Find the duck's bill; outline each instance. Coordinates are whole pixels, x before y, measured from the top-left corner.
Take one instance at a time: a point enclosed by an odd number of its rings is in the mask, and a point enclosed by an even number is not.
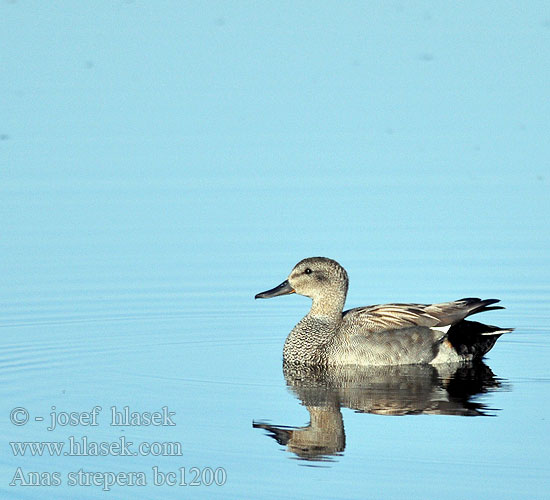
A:
[[[259,293],[255,296],[255,299],[262,298],[269,298],[278,296],[283,295],[295,293],[295,290],[291,286],[287,279],[285,281],[273,289],[269,290]]]

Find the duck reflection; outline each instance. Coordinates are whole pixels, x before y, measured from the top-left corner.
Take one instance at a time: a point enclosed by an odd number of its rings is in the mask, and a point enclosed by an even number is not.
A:
[[[310,423],[304,427],[277,426],[261,422],[254,422],[252,427],[263,429],[280,444],[302,459],[322,461],[341,454],[345,447],[345,435],[341,407],[350,408],[357,412],[396,416],[424,414],[470,416],[494,415],[485,405],[475,401],[475,396],[498,389],[502,383],[485,363],[480,361],[473,363],[434,365],[407,365],[367,367],[343,366],[328,368],[317,368],[285,364],[282,369],[288,386],[306,407],[310,415]]]

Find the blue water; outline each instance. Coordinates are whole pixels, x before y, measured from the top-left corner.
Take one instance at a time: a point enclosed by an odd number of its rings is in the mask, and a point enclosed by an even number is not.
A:
[[[89,3],[5,1],[0,4],[0,195],[0,253],[1,493],[6,498],[447,498],[547,498],[549,474],[550,329],[550,94],[548,90],[550,16],[546,3],[463,2],[434,8],[432,2],[260,3],[102,2]],[[456,415],[449,415],[449,386],[454,374],[391,374],[389,380],[368,374],[349,390],[336,380],[309,392],[285,380],[281,360],[284,338],[309,307],[308,299],[294,295],[255,303],[253,295],[281,283],[299,259],[319,254],[339,260],[351,277],[347,307],[392,301],[436,302],[471,296],[500,298],[506,309],[483,314],[475,319],[517,330],[500,338],[485,362],[494,376],[486,388],[450,405]],[[181,443],[178,456],[86,456],[16,455],[8,442],[68,442],[70,436],[98,442]],[[257,425],[295,428],[309,425],[312,403],[332,423],[314,459],[272,439]],[[68,473],[79,472],[144,472],[147,486],[68,485]],[[174,425],[110,426],[110,407],[138,412],[174,412]],[[53,405],[56,412],[88,413],[101,405],[96,425],[59,426],[48,432]],[[201,471],[201,486],[154,486],[154,466],[165,473],[185,467],[188,484]],[[17,471],[59,473],[61,485],[28,487],[13,478]],[[28,423],[14,426],[9,413],[18,406],[28,411]],[[224,469],[223,485],[206,486],[209,470]],[[477,416],[460,416],[466,404]]]

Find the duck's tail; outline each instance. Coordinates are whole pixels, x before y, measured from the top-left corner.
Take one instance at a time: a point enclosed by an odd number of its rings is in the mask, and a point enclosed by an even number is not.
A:
[[[499,337],[503,334],[512,332],[514,328],[503,328],[472,321],[464,320],[452,326],[448,332],[447,338],[459,355],[466,357],[471,357],[474,359],[480,359],[493,347]]]
[[[504,307],[492,305],[501,301],[497,299],[463,298],[455,301],[433,304],[425,307],[425,312],[438,319],[438,326],[452,325],[461,321],[467,317],[477,313],[500,309]]]
[[[464,298],[457,301],[456,302],[464,304],[464,308],[468,311],[465,317],[482,312],[493,310],[504,309],[504,306],[493,306],[491,305],[501,301],[498,299],[490,299],[468,298]]]
[[[495,327],[491,326],[491,328],[496,328],[495,330],[481,333],[480,335],[485,336],[495,336],[499,337],[500,335],[514,331],[514,328],[503,328]],[[491,325],[486,325],[489,326]]]

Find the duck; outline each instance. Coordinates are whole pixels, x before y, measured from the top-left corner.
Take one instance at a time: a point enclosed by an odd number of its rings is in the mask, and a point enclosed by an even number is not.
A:
[[[465,320],[468,316],[504,307],[495,305],[500,299],[465,298],[453,301],[433,304],[397,303],[373,305],[344,310],[349,282],[347,271],[336,261],[325,257],[309,257],[298,262],[285,280],[278,286],[255,295],[255,299],[263,299],[296,293],[313,299],[310,310],[296,325],[287,336],[283,350],[283,360],[285,364],[316,366],[322,367],[352,365],[370,366],[393,365],[456,363],[479,360],[491,349],[500,336],[513,330]]]

